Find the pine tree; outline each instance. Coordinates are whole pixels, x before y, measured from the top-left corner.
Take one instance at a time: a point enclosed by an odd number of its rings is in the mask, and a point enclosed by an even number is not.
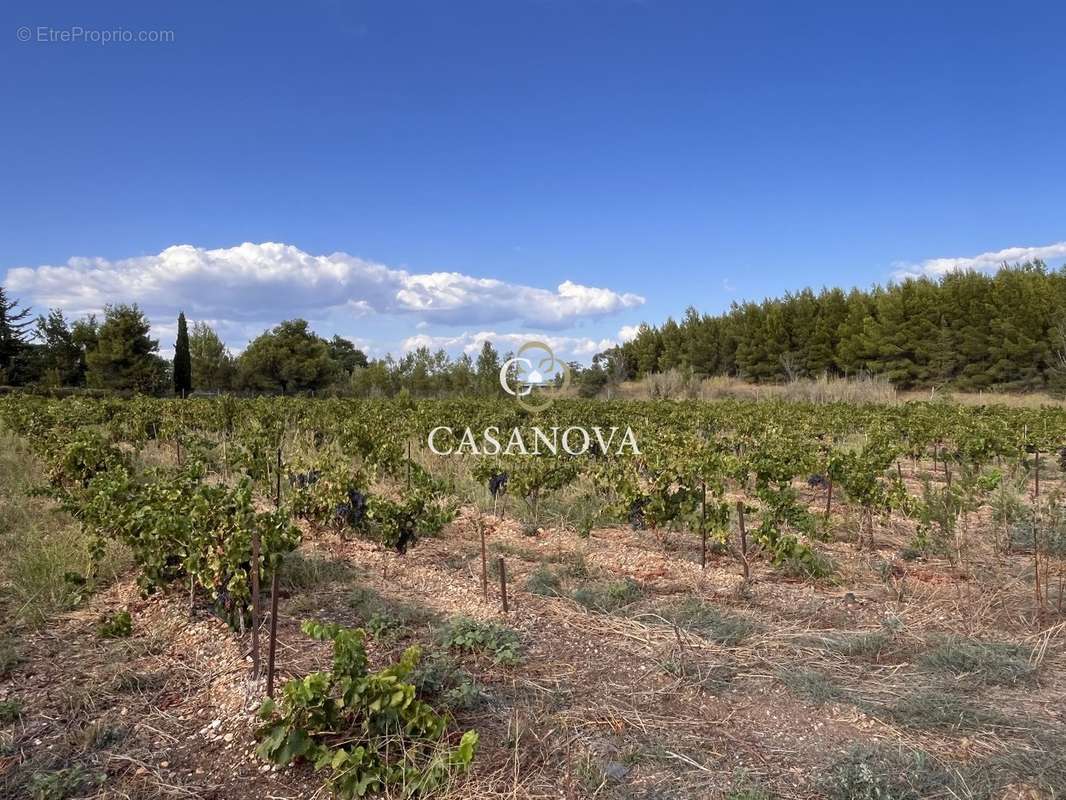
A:
[[[17,300],[7,298],[4,287],[0,285],[0,384],[8,382],[14,383],[18,380],[17,371],[17,360],[27,346],[26,331],[34,323],[29,318],[30,308],[20,308]]]
[[[86,356],[88,370],[87,384],[93,388],[134,391],[155,394],[164,391],[167,384],[166,362],[157,355],[158,341],[149,337],[150,325],[137,306],[115,305],[105,307],[105,319],[96,332],[96,341]]]
[[[812,334],[807,346],[806,367],[809,376],[818,377],[824,374],[835,373],[835,353],[838,342],[837,333],[847,314],[847,307],[844,292],[838,288],[824,290],[817,299],[818,311]]]
[[[177,335],[175,345],[175,353],[173,361],[173,381],[175,396],[184,397],[192,390],[192,370],[188,330],[185,316],[183,312],[179,314],[177,326]]]

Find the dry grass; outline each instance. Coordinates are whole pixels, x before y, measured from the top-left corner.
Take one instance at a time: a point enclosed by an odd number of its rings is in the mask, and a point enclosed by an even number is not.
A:
[[[44,481],[41,468],[23,441],[0,433],[0,549],[5,555],[0,561],[0,611],[9,623],[38,625],[57,612],[77,606],[89,590],[86,580],[93,567],[88,551],[88,536],[72,518],[48,498],[31,496],[30,491]],[[112,547],[102,563],[103,575],[99,575],[97,582],[112,580],[129,563],[123,547]]]
[[[755,400],[776,399],[792,402],[819,403],[843,402],[859,404],[892,404],[898,402],[898,393],[887,380],[879,377],[798,379],[784,384],[754,384],[730,376],[715,376],[701,379],[678,370],[671,370],[624,384],[616,390],[615,397],[634,400],[665,399],[675,400],[692,399],[711,401],[725,399]]]
[[[1015,408],[1066,407],[1066,399],[1055,398],[1045,393],[965,392],[942,387],[925,390],[899,391],[884,377],[866,375],[854,378],[838,378],[825,376],[815,379],[803,378],[780,384],[754,384],[732,376],[715,376],[701,379],[680,370],[674,369],[623,384],[612,391],[612,398],[632,400],[649,400],[654,399],[715,401],[723,399],[758,400],[776,399],[785,401],[811,403],[894,404],[917,400],[944,400],[965,405],[1002,405]]]

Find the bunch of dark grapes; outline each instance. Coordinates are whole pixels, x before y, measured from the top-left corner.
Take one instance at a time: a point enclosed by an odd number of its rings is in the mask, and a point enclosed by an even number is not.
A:
[[[307,472],[291,474],[289,475],[290,485],[295,488],[302,489],[307,488],[317,483],[321,476],[320,470],[311,470]]]
[[[488,487],[490,493],[495,498],[506,491],[506,487],[508,480],[508,472],[494,473],[488,480]]]
[[[644,509],[647,503],[646,498],[637,498],[631,503],[628,513],[628,520],[633,530],[646,530],[646,523]]]
[[[365,495],[356,489],[350,487],[347,492],[347,502],[338,506],[335,513],[338,520],[349,527],[354,528],[359,526],[365,517],[367,501]]]

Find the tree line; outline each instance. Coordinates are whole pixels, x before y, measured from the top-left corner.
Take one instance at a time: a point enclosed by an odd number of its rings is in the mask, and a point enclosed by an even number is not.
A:
[[[591,397],[623,381],[676,369],[697,377],[726,375],[761,383],[830,376],[880,375],[902,389],[950,386],[961,390],[1048,391],[1066,394],[1066,266],[1052,271],[1041,261],[1003,267],[997,273],[955,272],[938,279],[914,278],[868,290],[808,289],[763,301],[736,303],[723,315],[702,314],[690,306],[679,323],[671,318],[658,327],[642,324],[634,338],[594,357],[590,366],[570,363],[577,391]],[[182,395],[197,391],[238,391],[286,394],[328,391],[359,396],[393,396],[404,391],[416,397],[497,394],[499,369],[503,360],[491,342],[484,342],[476,358],[466,353],[454,359],[443,350],[417,349],[402,356],[371,359],[344,337],[320,338],[303,319],[285,321],[257,337],[236,357],[208,324],[179,317],[174,360],[163,360],[144,314],[134,305],[112,305],[103,314],[69,322],[59,309],[37,317],[0,289],[0,385],[64,386]]]
[[[610,367],[628,379],[678,369],[699,376],[726,375],[760,383],[829,376],[881,375],[902,389],[948,386],[961,390],[1050,391],[1061,393],[1066,389],[1066,266],[1055,271],[1038,261],[1003,267],[993,275],[971,271],[949,273],[940,279],[914,278],[869,290],[808,289],[760,302],[734,303],[724,315],[703,315],[690,306],[679,323],[671,318],[658,327],[642,324],[634,338],[597,359],[605,374]]]
[[[371,359],[351,341],[336,335],[329,339],[317,335],[304,319],[286,320],[252,340],[242,353],[235,356],[209,324],[197,321],[190,327],[183,312],[178,317],[173,360],[159,356],[159,340],[151,337],[150,323],[137,305],[108,305],[101,320],[94,315],[71,322],[56,308],[38,318],[0,287],[0,386],[69,387],[186,396],[194,392],[229,391],[280,394],[330,393],[363,396],[393,396],[404,391],[419,397],[452,395],[489,395],[497,392],[502,359],[490,341],[484,343],[476,359],[466,353],[454,360],[443,350],[416,349],[400,358]]]

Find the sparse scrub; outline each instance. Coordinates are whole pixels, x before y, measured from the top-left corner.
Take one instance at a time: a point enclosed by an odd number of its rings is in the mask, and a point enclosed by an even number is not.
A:
[[[0,724],[7,725],[16,721],[20,718],[22,709],[20,701],[12,699],[0,701]]]
[[[823,645],[826,650],[850,658],[871,661],[877,661],[890,647],[893,641],[891,636],[883,631],[871,631],[852,634],[839,635],[823,639]]]
[[[882,707],[866,704],[869,713],[882,716],[897,724],[918,729],[933,729],[957,731],[975,731],[983,728],[1011,726],[1011,720],[995,710],[981,707],[960,695],[949,691],[933,688],[920,690],[902,697],[887,706]]]
[[[710,664],[689,658],[676,658],[663,663],[662,668],[668,673],[713,695],[721,694],[731,686],[737,674],[736,668],[730,664]]]
[[[985,642],[948,637],[938,641],[933,648],[921,656],[920,663],[928,669],[949,673],[958,677],[966,678],[977,684],[1012,686],[1033,683],[1038,670],[1030,661],[1031,654],[1026,648],[1011,644]]]
[[[928,754],[917,752],[908,754],[887,749],[856,746],[829,767],[821,782],[826,795],[832,800],[924,800],[937,796],[956,797],[971,796],[954,794],[955,776],[943,769]]]
[[[819,670],[800,668],[786,668],[777,673],[780,679],[789,690],[802,699],[815,705],[820,705],[845,700],[847,696],[845,690],[836,684],[830,676]]]
[[[536,595],[552,597],[561,595],[562,582],[559,576],[546,566],[541,566],[527,577],[525,585],[526,590]]]
[[[279,590],[286,592],[297,592],[304,591],[332,583],[352,579],[357,573],[345,560],[325,557],[317,554],[306,554],[297,550],[290,553],[283,559],[278,578]]]
[[[725,800],[772,800],[773,796],[769,790],[763,786],[760,782],[741,771],[734,775],[731,788],[725,796]]]
[[[376,591],[368,587],[360,586],[352,591],[348,598],[348,605],[355,611],[370,634],[380,637],[397,637],[414,627],[430,623],[436,618],[436,614],[428,607],[386,598]]]
[[[572,597],[578,603],[588,609],[604,613],[612,613],[640,600],[646,595],[640,584],[629,578],[618,581],[609,581],[588,583],[574,590]]]
[[[680,601],[657,609],[657,613],[669,623],[727,646],[736,646],[753,632],[756,626],[752,621],[734,614],[723,613],[720,609],[697,598],[690,597]]]

